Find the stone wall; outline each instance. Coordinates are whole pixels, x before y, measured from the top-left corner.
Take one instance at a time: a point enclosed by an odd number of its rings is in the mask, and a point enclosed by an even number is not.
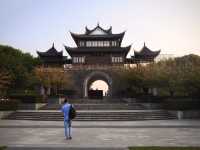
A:
[[[95,69],[91,69],[89,70],[68,70],[64,73],[69,74],[71,74],[74,83],[72,84],[75,86],[71,87],[76,93],[76,98],[84,98],[85,96],[85,88],[88,88],[92,82],[97,80],[101,80],[105,81],[108,85],[110,89],[109,89],[111,93],[110,95],[112,95],[112,97],[115,90],[115,86],[113,86],[114,84],[113,79],[116,78],[116,74],[114,74],[112,70],[107,70]]]
[[[0,119],[1,119],[9,115],[15,111],[0,111]]]
[[[169,113],[176,116],[179,120],[184,119],[200,119],[200,110],[188,110],[184,111],[168,111]]]
[[[47,104],[45,103],[32,103],[28,104],[22,103],[18,105],[18,109],[21,110],[37,110],[43,106]]]

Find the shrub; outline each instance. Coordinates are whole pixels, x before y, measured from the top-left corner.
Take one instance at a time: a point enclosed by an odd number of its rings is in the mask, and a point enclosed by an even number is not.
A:
[[[200,101],[196,99],[191,99],[187,98],[189,99],[168,99],[164,101],[163,105],[165,109],[172,110],[200,110]]]
[[[0,100],[0,110],[6,111],[7,110],[17,110],[18,106],[18,101],[16,100]]]
[[[200,150],[200,147],[165,147],[154,146],[150,147],[129,147],[129,150]]]
[[[6,150],[8,148],[5,146],[0,146],[0,150]]]
[[[40,103],[44,102],[44,101],[41,95],[30,93],[32,94],[24,94],[20,93],[17,93],[9,95],[9,98],[18,100],[19,102],[26,103]]]

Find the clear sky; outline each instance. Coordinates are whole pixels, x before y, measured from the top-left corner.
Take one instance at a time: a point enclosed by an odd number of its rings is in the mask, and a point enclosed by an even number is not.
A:
[[[103,91],[103,95],[105,96],[109,89],[108,85],[105,81],[101,80],[97,80],[95,81],[91,84],[90,89],[95,90],[102,90]]]
[[[113,29],[113,33],[118,33],[127,30],[123,41],[122,46],[126,46],[132,43],[132,49],[141,50],[144,40],[147,46],[153,50],[161,49],[163,54],[168,54],[183,55],[191,53],[200,54],[200,0],[0,0],[0,44],[9,45],[24,50],[24,52],[29,52],[35,56],[36,56],[36,50],[45,51],[52,46],[53,41],[57,50],[64,50],[63,44],[70,46],[75,46],[75,45],[68,31],[71,31],[77,33],[83,33],[86,25],[90,28],[94,28],[98,21],[102,27],[107,28],[112,25]]]

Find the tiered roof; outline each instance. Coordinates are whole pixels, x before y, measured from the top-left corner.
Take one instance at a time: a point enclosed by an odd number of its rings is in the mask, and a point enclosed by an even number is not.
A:
[[[67,58],[66,56],[63,56],[63,51],[58,52],[55,48],[54,46],[54,42],[52,46],[52,47],[45,52],[41,52],[37,51],[37,53],[39,56],[44,62],[45,63],[53,63],[57,64],[56,63],[60,64],[64,64],[66,62]]]
[[[121,55],[126,57],[131,48],[131,45],[130,45],[126,47],[121,47],[121,43],[123,39],[125,32],[124,32],[117,34],[113,34],[112,31],[112,25],[111,27],[107,29],[103,29],[98,23],[96,27],[92,29],[88,29],[87,25],[85,28],[85,32],[84,34],[80,34],[72,33],[71,31],[71,35],[77,45],[77,47],[72,47],[64,46],[66,51],[73,57],[73,54],[81,54],[96,53],[117,53]],[[134,51],[134,56],[125,60],[127,64],[128,63],[132,64],[130,63],[146,62],[153,61],[155,57],[159,55],[161,50],[155,51],[150,50],[144,43],[144,45],[140,51]],[[70,63],[71,59],[67,59],[67,57],[63,55],[63,51],[58,52],[55,48],[53,43],[52,47],[45,52],[38,52],[37,50],[38,55],[40,56],[45,63],[57,63],[61,64],[66,63]],[[105,45],[101,46],[87,46],[86,42],[90,43],[89,42],[91,43],[92,41],[107,42],[109,41],[109,44],[113,43],[111,42],[116,42],[117,44],[106,47]],[[79,43],[83,42],[84,44],[82,45]]]
[[[97,26],[95,28],[91,29],[91,30],[87,28],[87,25],[85,28],[85,33],[83,34],[79,34],[71,32],[70,32],[72,37],[77,45],[78,47],[78,41],[82,40],[85,41],[92,40],[90,41],[101,40],[119,40],[120,44],[121,44],[122,41],[125,33],[126,32],[122,32],[118,34],[113,34],[112,31],[112,27],[111,27],[108,29],[104,29],[97,24]]]
[[[88,29],[86,25],[85,30],[85,34],[88,35],[92,33],[97,30],[100,30],[107,34],[112,34],[112,27],[111,25],[109,29],[102,29],[104,28],[100,27],[99,22],[96,27],[92,29]]]
[[[71,54],[82,53],[86,53],[101,52],[105,52],[120,53],[125,53],[127,55],[131,47],[131,45],[130,45],[126,47],[69,47],[65,46],[66,51],[71,55]]]
[[[63,57],[63,51],[58,52],[55,48],[54,46],[54,42],[52,46],[52,47],[45,52],[41,52],[37,51],[37,54],[41,57]]]
[[[138,59],[153,59],[159,55],[161,50],[155,51],[150,50],[145,44],[145,42],[143,48],[139,51],[134,51],[134,56],[131,58]]]

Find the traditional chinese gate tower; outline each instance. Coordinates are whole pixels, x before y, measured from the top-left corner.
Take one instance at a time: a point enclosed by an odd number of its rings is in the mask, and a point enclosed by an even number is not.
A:
[[[115,76],[111,70],[119,70],[123,67],[132,64],[148,63],[154,61],[154,58],[159,55],[160,51],[154,51],[154,52],[147,48],[145,44],[142,49],[138,52],[134,51],[135,55],[130,58],[127,58],[127,55],[130,50],[131,45],[125,47],[121,47],[121,45],[125,32],[117,34],[112,34],[112,27],[106,30],[99,26],[99,23],[95,28],[90,30],[86,26],[84,34],[77,34],[71,32],[71,35],[77,46],[78,47],[71,47],[65,46],[66,50],[71,57],[71,59],[67,59],[66,56],[62,56],[62,52],[58,52],[54,47],[54,44],[48,51],[44,52],[38,52],[39,57],[43,60],[44,66],[59,66],[63,65],[66,73],[71,73],[74,79],[75,85],[75,89],[77,97],[88,97],[88,91],[90,86],[94,81],[98,80],[102,80],[106,82],[109,87],[108,96],[113,96],[115,89],[113,85],[113,77]]]

